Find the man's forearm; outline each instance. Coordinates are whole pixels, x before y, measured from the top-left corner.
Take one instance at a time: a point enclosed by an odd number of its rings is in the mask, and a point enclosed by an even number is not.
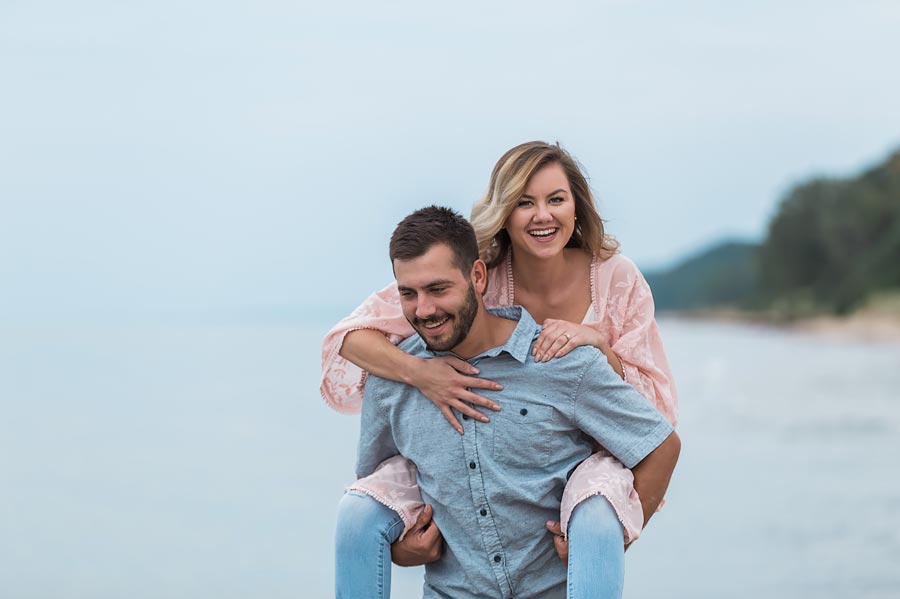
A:
[[[664,496],[668,486],[681,449],[681,443],[677,433],[672,432],[659,446],[632,469],[634,477],[634,487],[638,494],[642,505],[645,526],[656,511]]]
[[[379,377],[409,384],[410,380],[409,373],[419,359],[408,354],[395,346],[379,331],[368,329],[360,329],[349,332],[345,337],[339,353],[343,357],[363,369]]]

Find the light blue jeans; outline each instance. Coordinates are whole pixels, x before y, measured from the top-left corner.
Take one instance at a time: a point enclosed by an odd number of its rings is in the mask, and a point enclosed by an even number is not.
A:
[[[349,492],[344,495],[339,503],[335,544],[335,586],[337,599],[386,599],[390,597],[391,566],[390,544],[398,539],[403,529],[403,523],[398,514],[370,497],[361,493]],[[624,578],[624,542],[623,529],[612,506],[604,497],[597,495],[582,502],[575,509],[569,524],[568,599],[622,598]]]

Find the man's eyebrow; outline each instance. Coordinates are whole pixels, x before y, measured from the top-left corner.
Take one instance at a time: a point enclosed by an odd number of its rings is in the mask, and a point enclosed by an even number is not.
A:
[[[547,194],[547,197],[553,196],[561,193],[565,194],[568,193],[565,189],[561,188]],[[532,200],[536,199],[534,197],[527,194],[524,194],[520,197]]]
[[[441,280],[431,281],[424,285],[423,288],[428,289],[439,286],[444,286],[451,285],[454,281],[448,279]],[[414,288],[398,285],[398,291],[402,292],[407,291],[415,291]]]
[[[430,282],[424,287],[429,288],[439,286],[444,286],[452,284],[452,280],[446,279],[448,280],[439,280]]]

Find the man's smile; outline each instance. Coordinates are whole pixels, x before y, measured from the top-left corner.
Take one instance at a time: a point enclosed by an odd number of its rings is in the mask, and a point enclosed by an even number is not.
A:
[[[424,320],[419,321],[422,327],[431,332],[437,332],[446,323],[450,320],[450,316],[444,316],[438,319]]]

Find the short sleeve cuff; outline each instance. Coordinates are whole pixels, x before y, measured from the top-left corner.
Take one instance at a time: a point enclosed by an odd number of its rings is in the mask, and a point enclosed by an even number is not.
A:
[[[617,456],[620,460],[627,468],[632,469],[654,450],[674,431],[674,427],[667,421],[663,420],[653,429],[637,444],[630,449],[623,455]]]

